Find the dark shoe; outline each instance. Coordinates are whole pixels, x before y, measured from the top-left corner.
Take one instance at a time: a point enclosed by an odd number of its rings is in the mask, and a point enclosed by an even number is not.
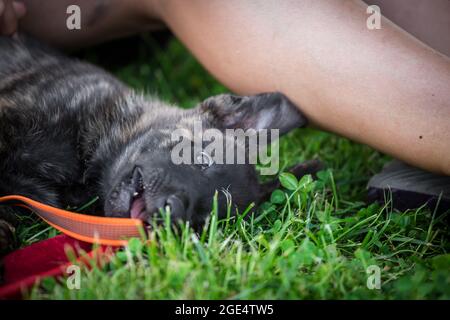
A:
[[[450,209],[450,176],[443,176],[428,172],[408,165],[399,161],[395,160],[386,165],[381,172],[372,177],[368,184],[368,198],[369,202],[384,202],[390,198],[390,191],[392,195],[392,203],[394,208],[402,211],[417,208],[425,205],[432,210],[436,209],[438,213],[442,213]]]

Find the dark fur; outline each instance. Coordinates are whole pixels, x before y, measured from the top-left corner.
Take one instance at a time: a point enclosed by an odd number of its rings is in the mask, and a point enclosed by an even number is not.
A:
[[[151,213],[168,204],[171,195],[176,195],[175,202],[175,218],[191,221],[194,226],[201,225],[211,206],[211,199],[215,191],[226,187],[231,193],[234,205],[240,209],[252,202],[257,202],[269,192],[258,183],[254,167],[250,165],[217,165],[205,170],[197,165],[174,165],[170,160],[170,151],[173,145],[170,141],[170,132],[179,127],[190,128],[195,120],[202,120],[204,128],[216,127],[220,129],[240,127],[245,128],[253,127],[278,128],[284,133],[307,122],[291,103],[281,94],[266,94],[250,97],[240,97],[224,95],[208,99],[197,108],[185,110],[169,106],[154,98],[142,96],[134,92],[108,73],[90,64],[65,57],[24,36],[19,41],[0,36],[0,195],[19,194],[56,207],[80,206],[96,195],[101,198],[99,210],[113,216],[128,216],[131,198],[137,187],[137,180],[146,187],[144,195],[146,211]],[[6,212],[12,208],[0,206],[0,220],[8,220]],[[8,231],[4,227],[0,234],[5,243]],[[222,209],[225,202],[223,194],[219,193],[219,198]]]

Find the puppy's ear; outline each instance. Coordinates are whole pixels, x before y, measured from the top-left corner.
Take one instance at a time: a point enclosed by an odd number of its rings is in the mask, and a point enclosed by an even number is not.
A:
[[[209,114],[216,127],[226,129],[234,129],[238,128],[259,130],[264,129],[280,129],[280,136],[295,128],[306,126],[307,122],[306,118],[294,104],[283,94],[276,92],[274,93],[265,93],[252,96],[238,96],[229,94],[225,94],[209,98],[202,103],[200,107],[204,113]]]

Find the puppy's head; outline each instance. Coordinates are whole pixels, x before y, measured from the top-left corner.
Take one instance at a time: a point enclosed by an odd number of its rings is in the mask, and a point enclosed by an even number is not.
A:
[[[281,136],[293,129],[306,125],[306,120],[295,105],[280,93],[268,93],[252,96],[238,96],[226,94],[207,99],[196,108],[191,110],[173,109],[162,113],[154,118],[146,131],[129,144],[123,154],[112,167],[105,182],[105,215],[110,216],[138,218],[147,221],[162,209],[170,208],[172,221],[188,221],[195,227],[201,226],[212,208],[213,196],[217,192],[218,197],[219,215],[225,216],[227,205],[232,205],[232,212],[245,210],[250,203],[258,203],[276,187],[276,183],[260,184],[254,166],[254,160],[263,143],[273,138],[273,131]]]

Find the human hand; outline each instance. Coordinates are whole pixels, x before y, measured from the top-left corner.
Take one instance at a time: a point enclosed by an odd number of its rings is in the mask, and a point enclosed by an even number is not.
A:
[[[0,36],[4,35],[5,36],[10,36],[14,35],[17,31],[18,27],[18,21],[25,15],[26,11],[26,7],[24,3],[18,1],[8,0],[0,0]]]

